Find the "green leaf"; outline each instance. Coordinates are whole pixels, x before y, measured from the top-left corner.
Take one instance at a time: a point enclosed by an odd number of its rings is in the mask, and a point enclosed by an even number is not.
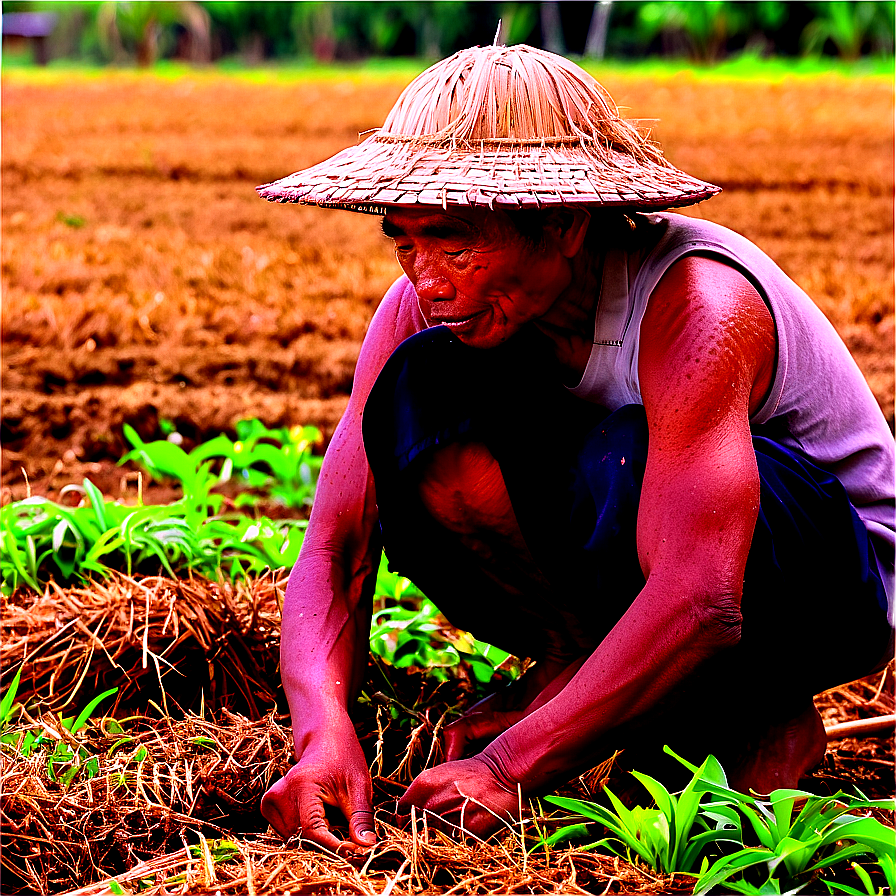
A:
[[[645,788],[653,798],[658,808],[666,818],[667,823],[674,823],[677,805],[677,801],[660,782],[648,775],[638,772],[633,771],[632,774]]]
[[[873,818],[857,818],[849,816],[839,818],[832,824],[831,829],[825,831],[820,845],[824,847],[832,844],[840,840],[850,840],[869,849],[877,856],[884,855],[892,855],[896,850],[896,831]]]
[[[726,889],[730,892],[740,894],[744,896],[779,896],[790,896],[799,892],[803,887],[796,887],[795,889],[787,890],[785,894],[782,894],[780,881],[776,878],[772,878],[767,880],[760,885],[756,886],[746,880],[729,880],[726,884]]]
[[[590,839],[592,835],[590,830],[590,826],[586,823],[578,823],[561,827],[542,842],[536,844],[531,848],[530,852],[545,846],[552,846],[558,843]],[[580,846],[576,848],[588,850],[595,845],[594,844],[588,846]]]
[[[106,517],[105,508],[105,501],[104,497],[100,491],[88,478],[83,479],[83,486],[90,501],[100,531],[105,531],[110,527]]]
[[[877,892],[874,886],[870,876],[866,870],[860,865],[854,862],[850,864],[851,866],[865,888],[866,892],[872,896]]]
[[[858,856],[865,856],[873,852],[869,847],[852,843],[825,856],[812,865],[805,868],[805,872],[812,872],[831,868],[836,865]]]
[[[777,839],[772,825],[768,820],[765,814],[761,812],[759,806],[745,805],[741,807],[743,815],[752,827],[754,832],[762,847],[773,850]]]
[[[702,896],[710,891],[714,887],[727,881],[736,874],[741,873],[748,868],[766,864],[775,857],[774,852],[764,848],[748,847],[721,858],[711,865],[695,882],[693,896]]]
[[[117,686],[102,693],[89,702],[73,722],[69,729],[72,734],[76,733],[84,726],[91,715],[101,701],[114,694],[119,690]]]
[[[779,864],[783,863],[789,877],[796,877],[808,865],[811,858],[819,847],[821,838],[817,835],[805,841],[787,837],[782,838],[775,846],[776,857],[769,862],[769,871],[773,873]]]
[[[0,730],[4,730],[7,726],[8,722],[18,689],[23,668],[21,665],[0,701]]]
[[[869,890],[859,890],[854,887],[834,881],[822,880],[827,889],[828,893],[839,892],[850,894],[850,896],[877,896],[877,891],[873,889]]]
[[[893,853],[881,856],[878,859],[880,866],[884,873],[887,881],[887,888],[891,893],[896,892],[896,856]]]
[[[638,825],[632,813],[621,804],[609,790],[605,789],[604,793],[623,809],[623,813],[614,813],[595,803],[557,796],[546,796],[546,800],[569,810],[577,812],[585,817],[598,821],[615,834],[625,847],[649,864],[654,865],[655,856],[650,847],[638,839]],[[605,839],[599,843],[608,843]]]

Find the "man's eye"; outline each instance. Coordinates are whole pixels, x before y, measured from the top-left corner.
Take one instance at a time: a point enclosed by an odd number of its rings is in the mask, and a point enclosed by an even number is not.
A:
[[[443,254],[450,257],[454,257],[462,255],[467,249],[463,248],[462,249],[452,250],[443,249]]]

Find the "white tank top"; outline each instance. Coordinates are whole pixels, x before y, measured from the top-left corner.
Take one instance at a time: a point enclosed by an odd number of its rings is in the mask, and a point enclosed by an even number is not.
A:
[[[841,481],[873,540],[887,589],[890,621],[893,625],[894,505],[894,480],[896,476],[894,440],[882,412],[855,361],[829,321],[805,293],[763,252],[743,237],[719,225],[671,213],[650,216],[657,225],[666,224],[665,234],[640,263],[623,250],[612,250],[607,254],[596,317],[593,349],[581,380],[572,393],[613,410],[630,403],[642,404],[638,373],[640,328],[650,297],[663,275],[674,262],[686,255],[709,256],[729,263],[750,281],[768,305],[776,326],[777,352],[775,376],[767,399],[750,420],[755,425],[774,420],[782,426],[778,440],[808,456],[817,465],[832,472]]]

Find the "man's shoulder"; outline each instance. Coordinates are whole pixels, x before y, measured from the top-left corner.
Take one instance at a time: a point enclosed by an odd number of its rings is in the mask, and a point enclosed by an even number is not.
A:
[[[401,274],[391,285],[384,295],[383,301],[398,304],[409,302],[417,303],[417,297],[413,286],[408,278],[405,274]]]
[[[406,338],[426,328],[427,324],[423,318],[415,290],[406,276],[402,275],[394,281],[387,291],[375,311],[363,343],[360,362],[372,354],[378,365]]]
[[[715,221],[700,217],[673,212],[662,212],[654,217],[665,223],[665,237],[677,240],[702,239],[713,241],[722,241],[733,240],[738,243],[742,241],[754,245],[746,237],[726,226]]]

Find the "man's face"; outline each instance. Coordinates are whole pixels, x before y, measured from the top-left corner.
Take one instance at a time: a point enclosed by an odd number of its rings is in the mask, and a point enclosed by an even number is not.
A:
[[[430,325],[443,325],[452,330],[463,343],[480,348],[491,348],[506,341],[524,325],[547,314],[571,280],[569,262],[548,238],[543,249],[534,249],[519,235],[504,212],[476,209],[454,208],[447,210],[390,210],[383,220],[383,232],[395,242],[396,257],[417,292],[424,317]]]

